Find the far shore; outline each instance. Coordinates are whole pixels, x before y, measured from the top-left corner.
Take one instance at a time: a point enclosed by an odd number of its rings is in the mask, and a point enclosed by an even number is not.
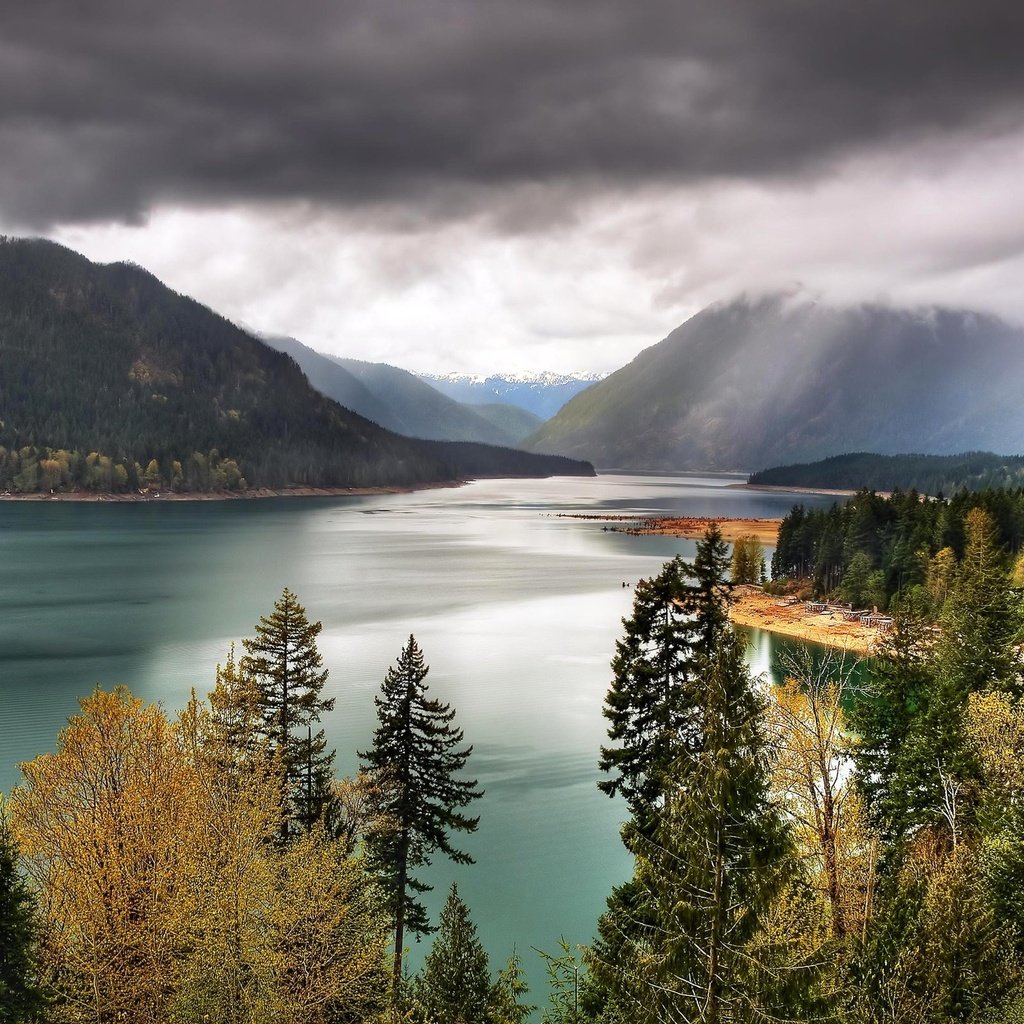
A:
[[[459,487],[467,481],[452,481],[423,483],[402,487],[364,487],[360,488],[328,487],[250,488],[243,491],[194,492],[152,491],[148,490],[118,493],[86,491],[82,490],[20,493],[0,492],[0,501],[111,503],[188,502],[224,501],[289,497],[319,497],[364,496],[411,493],[422,490]]]
[[[776,493],[793,493],[813,495],[820,495],[842,497],[854,497],[859,491],[852,489],[818,488],[787,485],[773,485],[741,483],[726,485],[727,487]],[[887,498],[892,496],[890,491],[877,491],[878,496]]]

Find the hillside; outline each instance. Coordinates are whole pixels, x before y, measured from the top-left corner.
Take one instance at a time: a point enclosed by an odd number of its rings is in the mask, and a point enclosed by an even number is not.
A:
[[[518,406],[498,402],[471,406],[474,412],[512,437],[517,444],[536,431],[544,421],[540,416]]]
[[[386,364],[369,362],[352,358],[329,356],[330,360],[343,368],[368,389],[389,411],[389,420],[381,424],[408,436],[444,440],[473,441],[502,445],[513,445],[526,435],[514,436],[466,405],[448,397],[408,371]]]
[[[506,375],[494,374],[484,378],[461,374],[431,375],[420,374],[422,379],[451,398],[470,405],[489,404],[497,401],[523,409],[544,420],[554,415],[566,402],[602,377],[598,374],[573,375],[543,372],[535,374]]]
[[[148,486],[186,490],[240,489],[249,486],[402,486],[459,479],[472,475],[544,475],[592,471],[576,463],[541,461],[501,448],[464,449],[435,442],[415,441],[390,433],[313,390],[296,363],[191,299],[176,294],[143,269],[127,264],[97,265],[63,247],[41,240],[1,239],[0,244],[0,488],[25,491],[79,487],[116,491]]]
[[[588,457],[598,466],[643,469],[751,470],[778,464],[818,460],[845,451],[952,453],[970,450],[1019,451],[1024,447],[1024,404],[1019,401],[1019,383],[1024,377],[1024,333],[993,317],[958,310],[897,310],[879,306],[831,307],[805,299],[778,295],[710,306],[622,368],[573,399],[525,443],[533,450]]]
[[[752,474],[748,482],[753,485],[857,490],[866,488],[878,491],[913,490],[930,495],[951,494],[963,489],[974,491],[998,488],[1018,488],[1024,485],[1024,456],[1001,456],[986,452],[970,452],[949,456],[921,455],[914,454],[885,456],[869,453],[850,453],[832,457],[818,462],[775,467]]]

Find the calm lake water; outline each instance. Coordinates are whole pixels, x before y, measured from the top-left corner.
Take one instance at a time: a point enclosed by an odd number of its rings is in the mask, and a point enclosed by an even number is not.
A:
[[[617,534],[594,522],[558,518],[558,513],[662,513],[755,517],[784,515],[795,502],[828,504],[834,499],[736,489],[737,477],[603,475],[594,479],[484,481],[457,488],[393,496],[151,504],[0,503],[0,789],[18,782],[17,763],[54,747],[58,730],[92,687],[126,683],[136,695],[177,710],[194,688],[205,694],[230,644],[248,635],[286,586],[296,592],[311,618],[323,621],[321,645],[337,707],[325,724],[343,775],[357,768],[356,751],[369,745],[375,723],[372,697],[411,632],[430,663],[431,694],[451,703],[474,751],[469,766],[487,793],[472,811],[481,815],[479,832],[463,841],[477,864],[458,868],[439,861],[427,876],[437,886],[432,905],[439,908],[451,879],[457,880],[497,969],[515,946],[526,961],[535,1002],[545,1002],[542,965],[530,947],[554,950],[561,935],[571,942],[588,942],[611,886],[627,878],[631,865],[617,838],[624,808],[596,790],[598,749],[606,734],[601,709],[621,618],[630,612],[632,590],[621,585],[654,574],[676,551],[692,556],[694,542]],[[775,648],[769,635],[750,630],[750,663],[758,672],[769,669]]]

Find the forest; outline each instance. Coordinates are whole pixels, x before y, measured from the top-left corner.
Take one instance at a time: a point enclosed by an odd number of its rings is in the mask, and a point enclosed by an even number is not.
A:
[[[1024,456],[1002,456],[987,452],[969,452],[953,455],[882,455],[864,452],[857,452],[833,456],[816,462],[775,467],[755,472],[748,477],[748,483],[756,485],[858,490],[865,487],[876,491],[913,490],[937,497],[953,494],[963,489],[974,490],[1020,487],[1024,482]]]
[[[356,778],[335,779],[333,751],[318,721],[332,707],[317,641],[321,628],[288,589],[216,671],[212,692],[173,715],[120,689],[92,692],[59,736],[56,751],[29,761],[3,809],[0,843],[0,1020],[52,1024],[203,1022],[508,1024],[539,1013],[545,1024],[769,1021],[1013,1023],[1024,1015],[1024,915],[1018,898],[1024,867],[1024,683],[1019,647],[1024,615],[996,518],[980,503],[967,510],[937,629],[907,603],[855,689],[842,657],[792,657],[777,687],[752,678],[727,614],[732,595],[729,548],[712,526],[690,563],[677,556],[637,586],[616,647],[604,706],[608,741],[596,754],[603,792],[621,802],[626,820],[619,836],[635,863],[632,877],[610,893],[590,944],[547,952],[549,991],[528,993],[517,953],[494,971],[467,906],[453,885],[437,922],[426,915],[424,870],[440,855],[474,870],[457,837],[477,830],[472,753],[450,705],[428,694],[426,656],[411,635],[386,673],[375,701],[378,725]],[[402,955],[411,936],[434,937],[421,971],[409,977]]]
[[[864,489],[846,502],[826,509],[809,509],[799,504],[783,519],[771,565],[771,590],[842,600],[858,608],[891,609],[907,605],[925,617],[935,619],[941,615],[958,563],[963,559],[967,544],[969,516],[974,509],[982,509],[991,522],[1001,567],[1009,573],[1016,586],[1024,586],[1024,561],[1020,560],[1024,540],[1024,489],[961,490],[948,499],[932,499],[911,491],[896,491],[887,497]]]

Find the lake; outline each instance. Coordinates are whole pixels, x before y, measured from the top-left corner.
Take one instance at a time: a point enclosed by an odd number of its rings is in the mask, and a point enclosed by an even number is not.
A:
[[[604,529],[600,522],[559,518],[558,513],[671,514],[758,517],[782,516],[796,503],[830,504],[833,498],[744,490],[738,477],[603,475],[596,478],[483,481],[456,488],[383,496],[125,504],[120,503],[0,502],[0,787],[8,789],[18,780],[17,763],[54,748],[58,730],[92,687],[127,684],[136,695],[177,710],[194,688],[203,695],[212,687],[215,667],[288,586],[323,627],[320,644],[337,708],[324,723],[343,775],[357,769],[356,751],[369,745],[375,723],[373,697],[411,632],[430,664],[430,694],[451,703],[474,751],[468,767],[487,792],[470,811],[481,815],[480,830],[462,842],[477,864],[458,868],[440,860],[429,873],[435,911],[455,877],[497,969],[515,946],[526,962],[535,1003],[545,1002],[543,966],[530,947],[555,950],[560,936],[573,943],[589,941],[610,888],[627,877],[631,865],[617,837],[625,809],[596,790],[598,751],[606,733],[601,711],[621,618],[631,612],[632,584],[678,552],[692,556],[695,542],[659,537],[632,537]],[[760,673],[772,663],[775,641],[766,633],[750,631],[750,665]]]

